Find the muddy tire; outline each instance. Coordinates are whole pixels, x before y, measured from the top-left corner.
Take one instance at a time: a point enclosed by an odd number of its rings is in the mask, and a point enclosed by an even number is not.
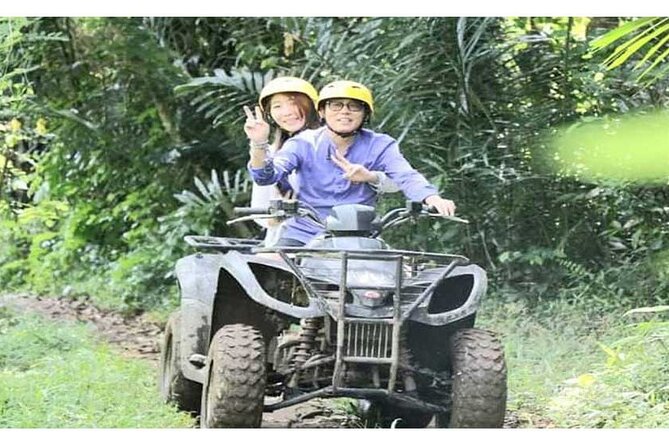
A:
[[[208,370],[201,401],[201,428],[248,428],[261,427],[266,378],[265,361],[265,345],[261,333],[253,327],[241,324],[223,326],[215,335],[211,343],[207,360]]]
[[[450,360],[453,380],[452,387],[452,409],[450,414],[439,414],[436,418],[437,427],[466,428],[502,428],[506,409],[507,383],[506,369],[502,345],[492,332],[471,328],[456,331],[450,338]]]
[[[162,344],[159,367],[159,385],[161,397],[165,403],[175,403],[180,410],[186,411],[195,414],[199,413],[202,388],[201,384],[188,379],[183,375],[181,367],[179,363],[180,352],[180,341],[181,315],[180,311],[176,311],[170,317],[167,323]]]

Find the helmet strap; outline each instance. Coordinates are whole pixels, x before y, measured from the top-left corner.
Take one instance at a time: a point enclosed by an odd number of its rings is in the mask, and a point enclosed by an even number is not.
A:
[[[339,136],[343,138],[348,138],[355,135],[359,132],[362,127],[362,125],[355,130],[351,132],[345,132],[347,133],[337,131],[333,129],[330,125],[326,123],[326,127],[331,131]]]

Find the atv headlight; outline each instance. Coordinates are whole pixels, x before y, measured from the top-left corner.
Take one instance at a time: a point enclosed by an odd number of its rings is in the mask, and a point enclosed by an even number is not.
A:
[[[388,271],[383,271],[366,269],[362,270],[349,271],[347,279],[347,286],[356,288],[350,291],[362,305],[369,307],[377,307],[382,306],[385,302],[387,297],[393,293],[389,289],[395,288],[395,275]],[[359,289],[363,287],[368,289]]]
[[[352,287],[361,287],[368,286],[371,288],[380,287],[387,288],[391,288],[395,286],[395,275],[385,271],[365,269],[363,270],[356,270],[348,271],[347,280],[347,286]]]
[[[385,303],[387,299],[392,293],[391,291],[381,290],[353,290],[352,293],[357,299],[359,303],[367,307],[377,307],[381,306]]]

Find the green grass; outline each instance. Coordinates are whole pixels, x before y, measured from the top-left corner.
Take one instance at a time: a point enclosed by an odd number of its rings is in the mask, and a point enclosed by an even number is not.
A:
[[[616,337],[608,344],[601,343],[600,347],[607,359],[586,372],[570,380],[553,398],[550,405],[550,414],[561,427],[627,427],[644,428],[669,427],[669,361],[669,322],[650,321],[628,325],[616,329]]]
[[[669,323],[663,322],[659,313],[655,320],[638,322],[625,315],[627,309],[606,313],[599,313],[594,309],[579,305],[574,306],[561,301],[553,301],[530,308],[521,302],[487,303],[479,319],[479,325],[496,330],[503,339],[508,369],[509,385],[509,409],[515,412],[523,427],[551,426],[564,428],[573,427],[669,427],[669,364],[667,360],[669,343]]]
[[[628,307],[605,312],[582,304],[572,305],[560,300],[544,302],[531,306],[521,301],[505,301],[497,296],[489,296],[480,313],[477,325],[498,331],[504,344],[509,378],[509,408],[521,422],[521,427],[583,427],[640,428],[669,427],[669,325],[667,312],[626,315]],[[0,307],[0,428],[82,427],[93,428],[116,427],[123,428],[192,427],[193,419],[160,402],[158,395],[155,368],[145,361],[124,358],[107,346],[93,340],[89,329],[81,324],[48,321],[29,314],[14,314]]]
[[[88,328],[80,324],[47,321],[33,315],[12,313],[0,307],[0,428],[142,428],[191,427],[194,423],[193,419],[160,401],[157,389],[155,368],[145,361],[124,358],[107,346],[93,340]]]

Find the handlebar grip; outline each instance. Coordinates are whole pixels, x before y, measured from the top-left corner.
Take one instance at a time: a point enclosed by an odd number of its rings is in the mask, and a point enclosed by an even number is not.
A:
[[[261,208],[263,207],[258,208],[248,207],[233,207],[233,214],[239,216],[245,216],[259,214],[269,214],[269,207]]]
[[[444,217],[448,220],[456,222],[465,224],[469,224],[470,223],[469,220],[453,216],[449,216],[451,217]]]
[[[433,216],[440,216],[435,207],[426,205],[425,206],[424,204],[423,209],[428,215]],[[469,220],[463,219],[459,217],[453,216],[445,216],[441,218],[444,218],[448,220],[460,223],[469,224]]]

